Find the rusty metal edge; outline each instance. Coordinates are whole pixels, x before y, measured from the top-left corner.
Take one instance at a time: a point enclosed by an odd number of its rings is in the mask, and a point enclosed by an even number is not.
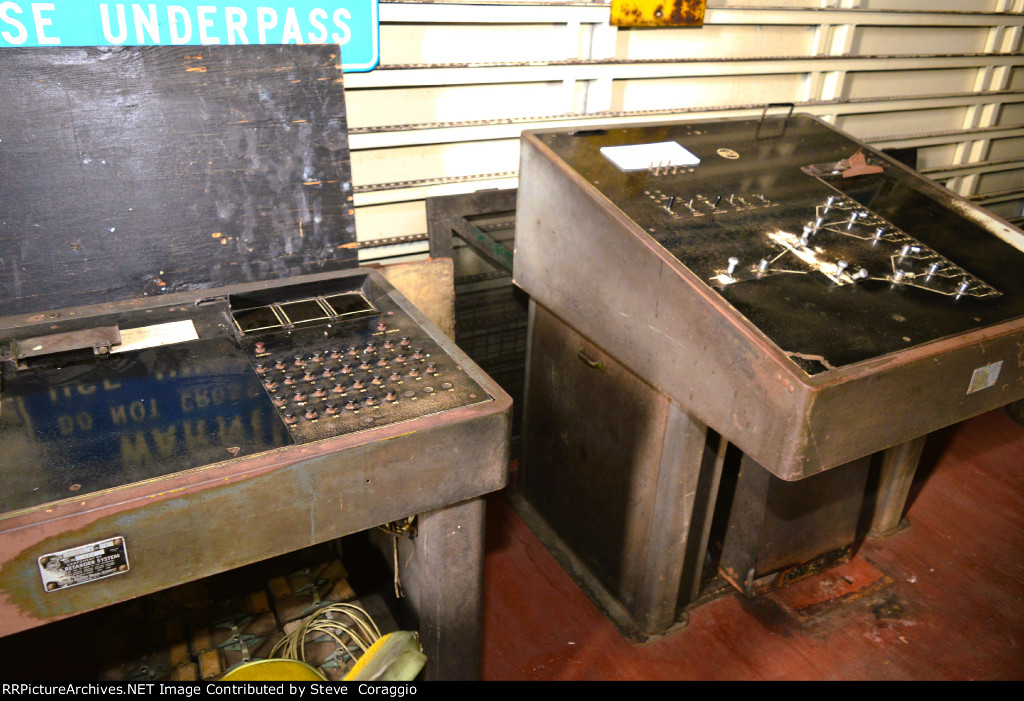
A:
[[[584,177],[570,167],[538,138],[540,134],[565,132],[564,127],[523,131],[522,137],[551,160],[566,177],[573,181],[597,204],[621,224],[666,265],[670,268],[703,300],[717,310],[761,351],[778,362],[789,371],[790,379],[811,390],[857,379],[888,365],[914,361],[947,352],[949,348],[965,346],[1024,329],[1024,317],[952,337],[939,339],[892,354],[840,367],[811,376],[806,374],[793,359],[731,305],[654,240],[645,231],[603,195]],[[983,210],[969,201],[925,179],[929,190],[934,197],[957,202],[996,222],[1015,229],[1012,224]],[[620,124],[595,125],[586,129],[641,128],[677,124],[687,121],[704,122],[750,121],[746,118],[720,118],[712,120],[669,120],[630,124],[626,127]],[[873,155],[908,173],[915,173],[912,169],[858,140]],[[814,115],[802,114],[838,133],[843,132]]]
[[[824,390],[834,391],[882,372],[889,376],[905,367],[928,362],[952,352],[967,354],[980,343],[1010,339],[1015,334],[1024,334],[1024,317],[955,336],[937,340],[891,354],[809,376],[784,352],[736,310],[653,240],[617,207],[543,143],[537,136],[546,133],[564,133],[564,128],[523,131],[523,139],[555,168],[559,175],[572,181],[597,208],[629,232],[639,245],[649,250],[660,262],[676,273],[678,280],[696,295],[700,302],[725,317],[727,323],[758,352],[774,364],[781,382],[801,397],[801,402],[805,407],[800,421],[789,428],[793,436],[808,435],[813,443],[813,427],[828,422],[828,417],[814,416]],[[803,447],[787,455],[766,455],[762,449],[751,452],[783,480],[799,479],[859,457],[866,453],[846,453],[824,459]],[[902,435],[877,448],[882,449],[961,420],[968,415],[929,424],[913,435]],[[974,415],[1024,397],[1024,385],[1016,393],[992,403],[985,404],[969,415]],[[932,193],[961,201],[980,212],[978,208],[950,193],[945,193],[937,185],[931,187]],[[681,119],[632,125],[637,127],[679,124]],[[747,453],[751,448],[741,437],[733,441]],[[914,172],[877,151],[878,156],[909,172]],[[693,410],[702,420],[706,420],[705,412]],[[736,121],[734,117],[712,121]],[[1011,225],[990,215],[991,220]],[[606,128],[623,128],[613,124]],[[718,430],[714,421],[708,424]],[[798,445],[802,441],[786,441]]]
[[[412,420],[302,445],[285,446],[251,456],[236,458],[155,478],[9,512],[0,516],[0,536],[16,530],[98,510],[115,510],[136,503],[194,493],[232,481],[240,481],[336,452],[430,429],[439,424],[455,423],[511,411],[512,398],[487,375],[428,319],[374,269],[357,269],[289,278],[287,284],[329,280],[342,276],[364,274],[370,276],[472,376],[490,396],[491,400],[416,418]],[[81,312],[76,318],[117,312],[158,303],[182,303],[161,297],[73,308],[67,311]],[[192,299],[236,292],[264,289],[280,285],[282,281],[266,281],[172,296]],[[23,319],[34,315],[21,315]]]

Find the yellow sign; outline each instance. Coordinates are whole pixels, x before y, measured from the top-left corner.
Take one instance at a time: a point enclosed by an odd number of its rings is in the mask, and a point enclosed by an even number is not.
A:
[[[611,9],[611,25],[629,27],[692,26],[703,26],[706,0],[612,0]]]

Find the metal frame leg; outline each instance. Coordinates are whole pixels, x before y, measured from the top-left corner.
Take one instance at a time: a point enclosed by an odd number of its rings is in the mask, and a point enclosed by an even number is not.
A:
[[[428,659],[424,673],[427,680],[478,680],[481,674],[483,565],[485,503],[483,498],[476,499],[418,515],[415,538],[399,540],[399,567],[403,589],[418,618],[421,644]]]
[[[899,530],[901,519],[907,498],[927,437],[926,435],[895,446],[884,451],[875,507],[868,535],[874,538],[885,537]]]
[[[683,583],[685,560],[702,468],[707,427],[672,401],[669,406],[662,461],[657,474],[657,487],[650,520],[651,526],[648,539],[637,556],[643,558],[642,583],[634,613],[644,633],[655,633],[666,630],[675,623],[679,615],[677,606],[682,586],[689,588],[689,582]],[[693,577],[699,578],[701,563],[697,562]],[[691,598],[693,593],[687,593],[686,598]],[[698,534],[705,530],[699,527]]]

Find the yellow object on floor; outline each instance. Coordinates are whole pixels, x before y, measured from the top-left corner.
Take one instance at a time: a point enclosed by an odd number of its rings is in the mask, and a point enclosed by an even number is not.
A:
[[[411,631],[398,631],[388,634],[376,641],[357,662],[344,678],[344,681],[412,681],[427,662],[419,642],[418,633]]]
[[[221,681],[326,681],[325,677],[313,667],[301,661],[288,659],[265,659],[244,663],[237,666],[224,675]]]

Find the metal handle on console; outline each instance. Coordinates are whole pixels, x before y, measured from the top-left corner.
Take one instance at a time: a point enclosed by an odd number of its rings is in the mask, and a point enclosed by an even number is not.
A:
[[[795,108],[795,103],[769,103],[765,105],[757,125],[757,129],[755,133],[755,140],[759,139],[762,125],[767,115],[768,110],[772,108],[788,108],[788,111],[783,122],[782,131],[779,135],[784,134],[789,120],[792,115]]]
[[[604,361],[592,359],[583,348],[580,348],[578,355],[579,359],[588,366],[595,369],[603,371],[607,369]]]

